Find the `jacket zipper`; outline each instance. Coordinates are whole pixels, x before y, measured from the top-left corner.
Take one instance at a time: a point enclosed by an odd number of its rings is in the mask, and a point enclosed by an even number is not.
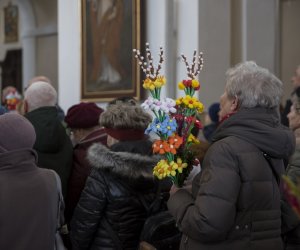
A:
[[[187,246],[188,241],[188,237],[189,236],[185,235],[184,244],[184,249],[188,250],[186,249],[188,249],[188,244]]]

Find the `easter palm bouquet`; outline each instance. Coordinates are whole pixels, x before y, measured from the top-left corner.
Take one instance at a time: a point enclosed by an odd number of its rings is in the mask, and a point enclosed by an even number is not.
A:
[[[154,114],[154,118],[152,122],[148,127],[145,132],[147,134],[155,133],[159,139],[155,140],[152,145],[153,153],[162,155],[162,158],[153,169],[153,174],[159,179],[169,177],[176,186],[182,187],[194,165],[199,165],[193,153],[190,149],[191,145],[199,142],[192,132],[194,127],[198,131],[202,126],[199,119],[199,114],[203,112],[204,106],[194,95],[200,88],[200,83],[196,78],[202,69],[203,65],[203,57],[201,52],[197,57],[197,52],[194,50],[193,59],[191,65],[188,62],[186,57],[182,54],[182,58],[186,66],[188,79],[181,81],[178,85],[179,89],[184,91],[185,96],[181,97],[176,100],[169,98],[161,98],[161,89],[166,83],[166,78],[159,74],[164,60],[162,47],[160,49],[158,66],[154,67],[153,58],[147,42],[146,44],[146,57],[142,56],[139,50],[133,50],[135,57],[139,62],[139,64],[146,77],[143,83],[143,87],[150,92],[148,99],[141,105],[145,110],[149,110]]]

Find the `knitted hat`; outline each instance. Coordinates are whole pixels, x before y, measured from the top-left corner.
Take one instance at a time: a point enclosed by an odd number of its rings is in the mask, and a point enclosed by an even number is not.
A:
[[[151,121],[152,117],[139,106],[137,105],[133,105],[129,103],[121,103],[117,102],[116,104],[112,104],[108,106],[106,111],[101,115],[100,120],[100,125],[104,126],[106,133],[112,137],[121,141],[125,141],[140,140],[144,138],[145,136],[144,132],[148,125]]]
[[[0,116],[0,153],[12,151],[20,149],[29,148],[33,148],[36,138],[36,134],[34,128],[30,122],[24,117],[18,114],[10,113],[6,113]]]
[[[219,120],[218,113],[220,110],[220,104],[218,103],[214,103],[209,107],[208,112],[209,116],[211,120],[211,121],[217,123]]]
[[[67,114],[65,118],[65,121],[70,128],[90,128],[95,126],[98,125],[99,117],[100,115],[104,110],[96,105],[95,103],[87,102],[85,103],[83,102],[72,106],[67,112]]]

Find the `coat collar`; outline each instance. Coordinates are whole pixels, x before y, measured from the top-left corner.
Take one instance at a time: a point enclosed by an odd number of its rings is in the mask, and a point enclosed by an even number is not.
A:
[[[110,150],[105,146],[99,143],[95,143],[89,148],[87,157],[89,161],[94,168],[107,170],[111,172],[120,176],[127,177],[133,179],[137,179],[143,177],[149,179],[153,179],[153,168],[159,160],[157,157],[151,156],[146,156],[138,154],[127,152],[115,152]]]

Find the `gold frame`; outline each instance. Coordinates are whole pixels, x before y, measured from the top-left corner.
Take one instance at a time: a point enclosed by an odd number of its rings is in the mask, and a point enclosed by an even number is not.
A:
[[[141,32],[140,28],[141,24],[141,11],[140,0],[81,0],[81,42],[82,53],[81,60],[81,100],[86,100],[98,102],[106,102],[122,96],[130,96],[140,100],[140,70],[131,50],[135,48],[140,49]],[[129,32],[132,34],[131,39],[124,39]]]

